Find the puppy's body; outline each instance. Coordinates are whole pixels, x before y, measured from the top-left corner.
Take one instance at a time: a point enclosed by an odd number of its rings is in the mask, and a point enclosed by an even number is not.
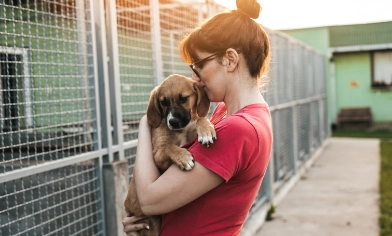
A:
[[[203,89],[198,87],[196,82],[183,76],[177,75],[171,75],[159,86],[152,91],[147,111],[147,120],[152,127],[151,132],[154,162],[162,174],[174,162],[181,170],[191,170],[195,164],[192,155],[185,149],[179,147],[193,140],[198,136],[198,140],[205,145],[211,144],[216,137],[216,134],[213,126],[206,117],[209,110],[210,102]],[[126,199],[124,204],[126,208],[132,215],[139,216],[143,216],[136,194],[135,177],[133,177],[131,181]],[[138,231],[141,236],[154,236],[159,235],[160,227],[160,216],[151,216],[143,221],[149,224],[150,229]]]

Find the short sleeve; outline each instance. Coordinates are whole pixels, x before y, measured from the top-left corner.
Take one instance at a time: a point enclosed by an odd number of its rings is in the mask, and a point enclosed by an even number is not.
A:
[[[242,168],[243,158],[242,158],[248,149],[247,146],[251,140],[255,138],[253,130],[251,126],[244,118],[236,116],[231,116],[225,119],[224,119],[217,124],[215,126],[217,134],[217,139],[210,147],[206,147],[196,142],[191,146],[188,150],[193,156],[196,161],[220,176],[227,182]]]

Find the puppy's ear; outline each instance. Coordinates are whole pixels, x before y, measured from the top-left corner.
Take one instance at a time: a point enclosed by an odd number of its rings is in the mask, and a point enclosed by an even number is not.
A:
[[[207,96],[203,88],[199,87],[195,82],[194,87],[194,88],[197,94],[197,113],[199,117],[206,117],[208,114],[210,106],[210,101]]]
[[[147,118],[149,125],[155,128],[158,127],[161,122],[162,116],[161,110],[160,108],[159,101],[157,96],[158,88],[156,88],[151,91],[149,102],[147,109]]]

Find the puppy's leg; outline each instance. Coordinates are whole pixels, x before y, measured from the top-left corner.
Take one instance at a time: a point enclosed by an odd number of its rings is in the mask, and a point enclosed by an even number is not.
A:
[[[139,216],[144,216],[142,213],[137,197],[136,193],[135,182],[135,178],[133,177],[130,184],[128,191],[127,196],[124,203],[125,208],[132,214],[130,215]],[[158,236],[160,232],[161,222],[161,216],[149,216],[148,218],[140,220],[136,223],[146,223],[148,224],[150,228],[149,229],[145,229],[138,231],[139,235],[142,236]]]
[[[191,170],[194,166],[194,161],[192,155],[185,149],[180,147],[173,144],[166,144],[165,146],[161,146],[155,149],[154,150],[154,159],[156,164],[161,171],[165,171],[171,164],[171,163],[175,163],[181,170]]]
[[[130,215],[139,216],[143,216],[139,202],[137,198],[136,191],[135,177],[134,176],[131,180],[126,198],[124,202],[124,207],[132,214]]]
[[[159,236],[161,225],[161,216],[154,215],[149,217],[148,220],[149,229],[144,229],[140,231],[139,232],[139,236]]]
[[[204,145],[208,147],[211,144],[216,140],[216,133],[214,127],[206,117],[201,117],[197,120],[196,125],[196,130],[198,137],[198,141]]]

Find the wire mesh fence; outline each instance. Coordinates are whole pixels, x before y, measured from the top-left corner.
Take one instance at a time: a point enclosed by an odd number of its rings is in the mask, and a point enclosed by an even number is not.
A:
[[[256,199],[270,199],[292,178],[296,175],[298,171],[322,145],[329,135],[327,116],[326,79],[325,58],[321,53],[317,52],[305,45],[281,33],[272,31],[268,31],[271,43],[272,58],[270,78],[271,81],[264,96],[269,104],[272,112],[274,143],[270,166],[272,174],[271,180],[263,181],[259,195]]]
[[[0,181],[0,235],[95,235],[102,234],[103,217],[102,216],[100,178],[98,161],[92,157],[86,163],[74,157],[97,149],[97,130],[93,52],[93,47],[90,5],[89,1],[0,0],[0,6],[0,123]],[[69,159],[68,164],[56,164],[49,168],[46,164],[54,162]]]
[[[154,75],[153,55],[152,42],[150,9],[148,1],[139,1],[123,0],[116,2],[117,12],[117,22],[118,42],[121,94],[122,116],[123,124],[127,126],[123,136],[125,141],[136,139],[137,135],[138,122],[145,112],[149,98],[150,92],[155,86]]]
[[[0,61],[1,65],[0,116],[0,127],[1,131],[0,148],[2,158],[0,162],[0,173],[10,170],[21,168],[50,160],[55,160],[92,150],[95,120],[93,116],[94,110],[94,86],[92,68],[91,23],[84,12],[89,11],[82,1],[77,7],[75,1],[6,1],[2,0],[0,4],[0,16],[2,20],[0,24]]]
[[[101,229],[103,222],[101,209],[97,207],[102,199],[99,190],[99,178],[97,164],[93,161],[89,161],[68,166],[13,180],[13,181],[2,183],[0,189],[0,229],[1,235],[7,236],[22,235],[97,235],[102,234]]]
[[[129,168],[127,180],[132,177],[134,160],[136,155],[137,133],[139,120],[145,113],[151,90],[170,74],[180,74],[191,77],[191,69],[181,60],[177,46],[180,39],[207,18],[226,9],[210,1],[189,2],[172,0],[118,0],[114,1],[64,0],[0,0],[0,199],[0,235],[111,235],[105,228],[107,211],[113,210],[104,207],[104,181],[102,175],[103,164],[126,159]],[[274,195],[320,147],[328,136],[325,57],[319,53],[281,33],[267,30],[271,40],[272,56],[270,83],[264,95],[271,108],[273,121],[274,145],[269,169],[251,212],[255,211],[261,205],[269,204]]]

